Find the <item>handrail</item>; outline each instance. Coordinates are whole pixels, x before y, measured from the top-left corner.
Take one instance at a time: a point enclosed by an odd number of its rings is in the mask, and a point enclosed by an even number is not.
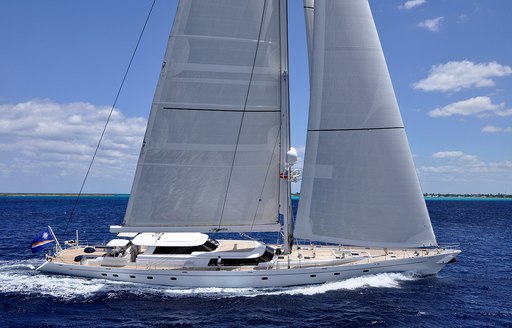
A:
[[[438,244],[438,248],[445,249],[458,249],[460,248],[460,244],[458,243],[441,243],[443,244]]]

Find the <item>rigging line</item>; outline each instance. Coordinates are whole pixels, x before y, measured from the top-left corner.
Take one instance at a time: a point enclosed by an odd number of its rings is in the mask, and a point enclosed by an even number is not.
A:
[[[265,177],[260,193],[258,200],[258,202],[251,225],[250,232],[252,232],[257,214],[261,203],[262,197],[268,177],[270,169],[271,165],[272,167],[272,162],[274,158],[275,150],[277,146],[279,140],[281,136],[281,127],[278,134],[277,132],[277,134],[272,153],[269,164],[268,164]]]
[[[255,241],[259,241],[259,240],[243,232],[240,232],[239,235],[243,237],[247,237],[245,238]]]
[[[108,125],[117,102],[129,71],[138,48],[150,17],[152,12],[155,5],[156,0],[153,1],[136,44],[131,56],[130,60],[125,71],[124,75],[118,90],[106,121],[99,139],[93,155],[89,164],[87,171],[83,180],[78,194],[73,206],[65,227],[64,231],[62,235],[64,236],[68,228],[74,213],[75,213],[78,202],[82,194],[82,192],[86,182],[97,153],[106,131]]]
[[[265,0],[263,6],[260,24],[256,46],[255,53],[253,60],[249,81],[247,91],[245,96],[245,100],[241,119],[238,131],[237,140],[235,146],[234,154],[231,166],[223,204],[219,222],[218,229],[220,229],[222,222],[230,184],[231,180],[236,157],[242,129],[244,118],[246,111],[249,96],[253,77],[256,63],[259,46],[261,40],[261,36],[265,14],[266,10],[267,0]]]

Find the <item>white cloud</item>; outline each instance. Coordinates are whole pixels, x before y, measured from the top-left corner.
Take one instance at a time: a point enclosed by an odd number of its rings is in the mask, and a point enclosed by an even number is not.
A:
[[[490,112],[496,115],[503,116],[509,115],[510,110],[502,110],[505,105],[504,103],[498,104],[493,104],[491,98],[484,96],[480,96],[457,102],[448,105],[428,112],[428,115],[432,117],[446,117],[454,115],[460,115],[465,116],[474,115],[482,113],[488,113]]]
[[[424,0],[408,0],[403,4],[398,6],[399,9],[404,9],[408,10],[426,3],[428,1]]]
[[[469,19],[468,15],[464,14],[460,14],[458,17],[459,24],[460,23],[465,23]]]
[[[468,155],[461,151],[444,151],[442,152],[437,152],[432,155],[433,158],[444,159],[453,159],[465,161],[474,161],[478,160],[478,157],[474,155]]]
[[[481,160],[478,156],[467,154],[461,151],[444,151],[442,152],[433,153],[432,157],[438,161],[437,165],[427,165],[419,167],[418,172],[423,173],[450,174],[469,174],[504,173],[512,173],[512,160],[506,160],[495,162],[486,162]],[[512,176],[507,175],[508,181]]]
[[[442,151],[432,154],[432,160],[418,167],[418,173],[421,179],[423,187],[430,192],[453,193],[510,193],[512,184],[512,160],[484,161],[476,155],[454,150],[456,151]]]
[[[496,115],[501,116],[508,116],[512,115],[512,107],[511,109],[503,110],[501,110],[495,113]]]
[[[512,133],[512,127],[503,128],[490,125],[483,127],[481,131],[481,132],[486,133],[496,133],[505,132]]]
[[[454,61],[448,62],[444,64],[435,65],[431,68],[429,76],[425,79],[413,84],[413,89],[420,89],[424,91],[440,91],[444,92],[459,91],[464,88],[477,87],[490,87],[496,85],[491,78],[508,76],[512,74],[512,67],[502,65],[495,62],[483,63],[476,63],[466,60],[458,62]]]
[[[486,133],[493,133],[500,132],[504,129],[498,127],[492,126],[489,125],[482,128],[481,132]]]
[[[463,173],[463,171],[462,167],[454,166],[448,166],[444,165],[446,166],[420,166],[418,170],[420,174],[431,173],[437,174],[454,173]]]
[[[12,172],[12,168],[8,165],[0,162],[0,177],[4,176],[8,176]]]
[[[451,165],[429,166],[421,166],[419,169],[420,174],[423,173],[451,174],[457,173],[460,174],[466,174],[477,173],[481,174],[490,173],[507,173],[507,180],[510,180],[510,174],[512,174],[512,160],[505,160],[498,162],[489,162],[477,161],[479,162],[463,165]]]
[[[50,100],[33,100],[24,103],[0,105],[0,177],[5,178],[0,184],[5,188],[19,192],[52,192],[57,190],[60,179],[65,178],[69,186],[79,186],[85,174],[109,112],[111,108],[82,102],[61,104]],[[123,189],[127,193],[132,178],[146,125],[145,118],[126,118],[117,108],[113,113],[106,133],[97,155],[91,175],[93,179],[101,180],[115,190]],[[48,185],[46,190],[23,190],[23,186],[10,186],[15,179],[28,181],[32,184],[42,186],[45,179],[53,179],[55,185]],[[69,192],[77,192],[77,189],[61,190],[57,191]]]
[[[418,26],[424,28],[432,32],[437,32],[440,30],[441,24],[444,19],[443,15],[439,17],[433,19],[429,19],[419,23]]]
[[[297,147],[295,147],[295,148],[299,156],[303,157],[305,152],[305,145],[301,145]]]

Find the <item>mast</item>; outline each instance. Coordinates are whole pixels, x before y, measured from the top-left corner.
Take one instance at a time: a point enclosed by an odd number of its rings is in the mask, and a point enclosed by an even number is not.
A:
[[[280,180],[280,189],[279,196],[280,212],[283,216],[283,252],[287,255],[291,250],[291,242],[293,238],[292,233],[292,215],[290,199],[290,182],[289,178],[290,174],[287,159],[287,153],[290,148],[290,129],[289,106],[288,52],[287,7],[287,0],[280,1],[279,14],[281,47],[280,51],[281,69],[281,136],[280,172],[282,173]]]
[[[315,0],[304,0],[304,11],[306,26],[307,45],[308,51],[309,74],[311,80],[312,62],[313,37],[314,19],[314,8]]]

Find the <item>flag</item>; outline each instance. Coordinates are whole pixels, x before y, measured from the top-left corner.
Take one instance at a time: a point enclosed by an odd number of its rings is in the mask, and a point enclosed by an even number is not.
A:
[[[47,228],[47,229],[39,233],[33,240],[31,244],[31,249],[33,254],[41,250],[50,245],[50,244],[55,242],[55,240],[52,234],[49,230],[49,228]]]

